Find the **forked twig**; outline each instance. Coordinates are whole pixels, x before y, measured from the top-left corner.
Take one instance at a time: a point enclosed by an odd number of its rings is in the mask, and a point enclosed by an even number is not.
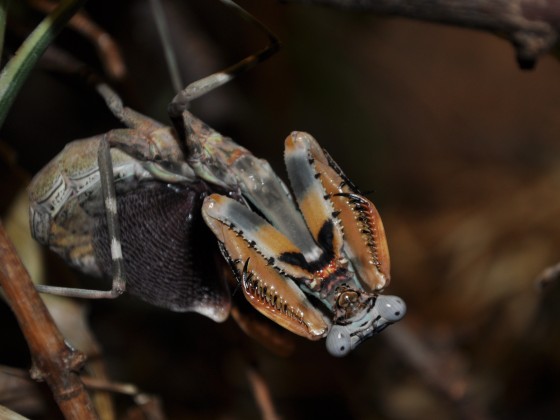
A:
[[[62,335],[54,323],[43,302],[40,298],[26,270],[23,266],[1,222],[0,223],[0,284],[16,317],[31,351],[33,362],[31,373],[35,380],[45,380],[51,389],[60,409],[66,418],[93,419],[98,418],[93,410],[91,401],[79,377],[77,371],[84,362],[84,356],[79,352],[67,346]]]

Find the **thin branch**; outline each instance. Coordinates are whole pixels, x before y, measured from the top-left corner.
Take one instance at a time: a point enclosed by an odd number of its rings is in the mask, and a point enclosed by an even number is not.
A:
[[[454,405],[460,415],[460,418],[482,420],[490,418],[484,407],[469,394],[469,379],[459,366],[464,364],[463,357],[451,349],[445,352],[435,352],[405,323],[401,322],[397,325],[393,325],[388,331],[384,332],[384,337],[397,353],[416,370],[425,383],[438,392]]]
[[[38,380],[45,380],[51,389],[57,403],[66,418],[92,419],[96,418],[90,399],[77,373],[84,361],[83,355],[67,346],[62,335],[55,325],[43,302],[40,298],[27,272],[21,262],[1,223],[0,224],[0,284],[11,307],[14,312],[31,351],[33,361],[32,376]]]
[[[544,290],[545,289],[560,279],[560,263],[558,263],[553,266],[547,268],[537,277],[536,283],[540,290]]]
[[[164,420],[166,417],[160,400],[157,396],[145,393],[140,391],[137,386],[127,383],[112,382],[101,378],[82,376],[82,380],[85,386],[89,389],[98,390],[125,395],[132,397],[136,406],[130,409],[129,413],[134,412],[138,412],[142,414],[142,417],[150,420]],[[127,416],[126,418],[130,417],[134,418],[134,416]]]
[[[2,70],[0,74],[0,126],[2,125],[16,96],[39,58],[48,46],[64,27],[66,23],[72,16],[76,12],[82,7],[86,0],[62,0],[58,7],[39,24],[19,48],[15,55]]]
[[[560,28],[560,1],[526,0],[363,0],[283,0],[286,2],[325,5],[352,10],[367,11],[471,28],[478,29],[494,33],[504,37],[511,42],[516,50],[518,60],[522,68],[531,68],[539,57],[549,52],[558,43]]]
[[[28,420],[27,418],[20,415],[14,412],[6,407],[0,405],[0,417],[1,419],[10,420]]]
[[[268,385],[262,374],[255,365],[247,367],[247,376],[249,380],[253,394],[260,410],[262,418],[266,420],[277,420],[280,418],[276,411]]]
[[[174,92],[180,92],[185,86],[182,79],[174,49],[172,40],[164,10],[161,0],[150,0],[150,5],[164,53],[168,69]]]
[[[98,25],[82,10],[76,13],[68,22],[68,27],[85,37],[96,49],[101,62],[107,75],[113,80],[122,80],[126,74],[126,66],[119,47],[108,32]],[[58,5],[50,0],[29,0],[33,7],[46,13],[52,13]]]

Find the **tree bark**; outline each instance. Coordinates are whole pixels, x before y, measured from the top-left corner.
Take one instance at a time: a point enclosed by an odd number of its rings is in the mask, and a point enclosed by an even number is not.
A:
[[[286,2],[324,5],[353,10],[366,11],[458,26],[481,30],[498,34],[511,42],[516,51],[517,58],[522,68],[531,68],[540,56],[549,52],[558,41],[560,26],[560,1],[556,0],[285,0]]]

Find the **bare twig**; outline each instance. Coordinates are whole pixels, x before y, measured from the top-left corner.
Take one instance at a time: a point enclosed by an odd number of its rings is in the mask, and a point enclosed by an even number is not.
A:
[[[521,68],[531,68],[540,56],[549,52],[558,41],[560,28],[560,3],[556,1],[526,0],[426,0],[422,1],[412,0],[283,0],[292,3],[320,4],[353,10],[370,11],[377,13],[392,15],[483,30],[498,34],[506,38],[514,45]]]
[[[116,393],[129,396],[134,397],[141,394],[141,392],[136,385],[128,383],[123,383],[119,382],[109,381],[105,379],[87,376],[82,376],[81,378],[85,386],[90,389],[106,391],[112,393]]]
[[[169,25],[166,18],[164,8],[162,2],[159,0],[150,0],[150,5],[160,40],[167,64],[167,66],[174,91],[177,92],[181,91],[185,86],[180,73],[176,55],[173,46],[171,35],[169,31]]]
[[[164,420],[166,417],[160,400],[157,396],[145,393],[139,390],[137,386],[129,383],[121,383],[93,377],[82,376],[83,382],[87,388],[125,395],[132,397],[136,406],[130,409],[126,418],[137,418],[134,416],[140,416],[145,419],[154,420]]]
[[[437,353],[431,350],[406,323],[391,326],[391,328],[383,334],[390,344],[410,366],[416,370],[427,384],[454,404],[462,419],[475,419],[480,420],[490,418],[482,407],[468,395],[468,377],[457,365],[462,365],[462,356],[450,349],[444,353]]]
[[[119,48],[117,44],[107,32],[93,21],[90,18],[84,11],[79,11],[72,17],[68,23],[69,27],[85,37],[90,42],[94,45],[97,50],[99,58],[104,66],[105,71],[110,78],[114,80],[121,80],[126,74],[126,67]],[[36,8],[46,13],[52,12],[56,6],[56,3],[49,0],[30,0],[30,3]]]
[[[12,367],[3,365],[0,365],[0,404],[16,412],[23,413],[29,416],[35,416],[40,413],[44,413],[46,409],[45,396],[36,382],[31,379],[27,370]],[[0,418],[4,419],[1,414]]]
[[[278,420],[279,416],[276,412],[268,386],[261,373],[256,366],[248,366],[247,371],[247,375],[256,401],[258,405],[263,419],[268,420]]]
[[[7,420],[27,420],[27,418],[20,415],[5,407],[0,405],[0,418]]]
[[[65,344],[64,338],[55,325],[50,315],[35,289],[27,272],[23,266],[11,242],[5,232],[3,225],[0,222],[0,284],[17,318],[30,349],[33,360],[32,376],[38,380],[44,380],[48,383],[61,410],[66,418],[95,419],[96,415],[93,411],[90,399],[76,371],[80,368],[84,361],[83,355]]]
[[[545,269],[538,277],[536,281],[537,286],[541,289],[545,289],[552,284],[560,279],[560,262],[554,265]]]

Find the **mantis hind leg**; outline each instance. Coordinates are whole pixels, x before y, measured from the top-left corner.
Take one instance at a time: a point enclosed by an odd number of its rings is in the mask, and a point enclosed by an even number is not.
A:
[[[39,292],[69,297],[80,298],[98,299],[105,298],[115,298],[121,295],[126,289],[126,285],[118,216],[117,207],[117,201],[114,180],[114,176],[109,144],[105,135],[100,142],[98,153],[98,163],[101,181],[102,195],[103,204],[106,216],[109,236],[111,243],[112,277],[112,285],[111,290],[101,291],[103,290],[84,289],[44,285],[36,285]]]
[[[267,59],[279,50],[280,43],[276,36],[261,22],[234,2],[229,0],[220,0],[223,4],[230,8],[244,19],[256,27],[268,37],[269,43],[261,50],[245,58],[234,65],[189,84],[186,88],[179,92],[173,99],[169,106],[168,110],[170,117],[181,136],[189,132],[189,122],[184,117],[188,112],[190,102],[227,83],[239,75],[249,70],[261,62]]]

